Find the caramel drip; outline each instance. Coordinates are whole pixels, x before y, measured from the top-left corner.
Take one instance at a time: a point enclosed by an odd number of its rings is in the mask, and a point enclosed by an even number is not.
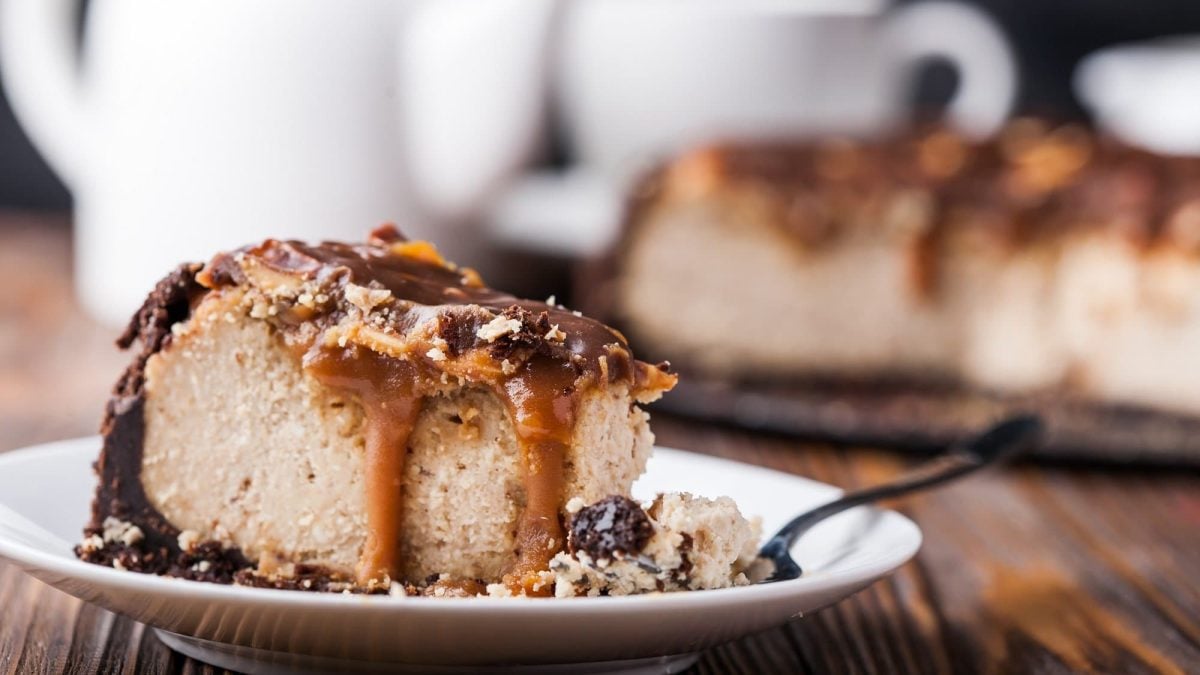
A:
[[[416,386],[422,377],[415,363],[352,345],[344,348],[311,347],[304,357],[305,368],[326,386],[359,399],[365,414],[365,467],[367,526],[366,540],[357,571],[357,582],[364,585],[399,579],[402,500],[407,440],[421,410],[422,397]],[[564,500],[565,458],[574,431],[579,401],[578,373],[571,365],[550,358],[534,357],[501,383],[497,394],[504,400],[520,444],[522,478],[526,500],[518,521],[513,562],[503,580],[514,592],[544,596],[552,589],[538,587],[539,573],[547,569],[550,560],[566,543],[560,515]]]
[[[309,350],[304,359],[306,369],[326,386],[356,397],[362,405],[365,417],[364,431],[365,445],[364,474],[367,523],[365,542],[356,572],[357,582],[364,586],[398,579],[403,486],[407,442],[421,409],[422,399],[415,391],[416,373],[410,362],[385,356],[367,349],[352,346],[345,348],[329,349],[318,347]]]
[[[564,498],[565,474],[565,458],[574,430],[578,407],[578,373],[568,364],[545,358],[533,358],[523,368],[503,383],[503,393],[520,445],[526,502],[519,520],[515,546],[515,560],[504,580],[514,592],[523,592],[528,595],[548,595],[551,588],[535,588],[538,572],[546,570],[551,559],[565,544],[565,535],[560,518]]]

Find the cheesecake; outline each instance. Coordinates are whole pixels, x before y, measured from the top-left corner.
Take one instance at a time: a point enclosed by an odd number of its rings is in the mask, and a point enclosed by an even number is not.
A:
[[[637,361],[620,332],[558,304],[522,300],[485,286],[475,272],[444,260],[430,243],[408,240],[389,225],[375,230],[364,244],[270,240],[175,269],[155,287],[118,342],[135,352],[106,409],[93,514],[76,553],[85,561],[126,570],[212,582],[297,590],[436,595],[579,595],[715,588],[743,583],[757,533],[731,502],[668,494],[644,505],[629,498],[632,483],[643,471],[654,442],[642,404],[655,400],[676,383],[667,365]],[[602,550],[582,543],[617,536],[615,520],[585,516],[619,499],[627,519],[641,513],[639,537]],[[659,559],[654,576],[624,583],[610,576],[626,559]],[[712,537],[719,519],[729,541]]]
[[[716,143],[685,152],[649,174],[634,191],[620,240],[606,267],[594,307],[654,354],[669,354],[678,371],[716,382],[898,384],[931,390],[967,389],[1001,397],[1050,394],[1076,401],[1200,415],[1200,313],[1200,158],[1156,156],[1097,136],[1081,127],[1021,118],[987,141],[973,141],[941,128],[872,141],[843,139]]]

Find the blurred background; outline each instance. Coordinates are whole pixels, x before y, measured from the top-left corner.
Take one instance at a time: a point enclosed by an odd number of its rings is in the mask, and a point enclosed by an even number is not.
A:
[[[1004,268],[984,284],[984,295],[1028,282],[1004,311],[969,312],[967,332],[1002,336],[977,348],[957,333],[941,343],[922,334],[926,300],[875,293],[839,300],[836,280],[771,268],[767,252],[789,247],[735,234],[762,215],[726,214],[716,239],[684,239],[656,250],[620,225],[639,216],[627,207],[664,200],[681,213],[721,199],[743,200],[739,170],[773,193],[785,226],[810,233],[843,220],[884,219],[871,209],[882,200],[926,223],[913,249],[957,261],[941,234],[950,215],[990,203],[987,218],[1054,228],[1086,211],[1114,231],[1131,219],[1155,243],[1200,240],[1192,158],[1200,152],[1200,40],[1200,6],[1183,0],[937,1],[508,0],[489,3],[372,0],[341,13],[320,2],[166,3],[144,8],[105,0],[0,1],[0,268],[6,267],[0,331],[0,420],[24,427],[8,444],[87,428],[120,359],[105,345],[159,275],[179,262],[267,236],[355,240],[380,221],[396,221],[410,236],[433,239],[450,258],[477,267],[492,284],[532,298],[555,295],[619,325],[651,356],[677,355],[684,380],[674,411],[774,431],[919,446],[939,443],[1007,407],[1030,405],[1058,409],[1056,444],[1065,453],[1119,454],[1122,459],[1196,458],[1200,390],[1175,378],[1168,362],[1200,334],[1200,308],[1190,299],[1196,266],[1113,248],[1078,288],[1115,288],[1105,298],[1084,298],[1079,321],[1035,297],[1076,293],[1057,267],[1049,280]],[[754,345],[679,337],[646,317],[659,314],[685,321],[738,301],[708,291],[681,302],[666,292],[726,266],[701,249],[755,258],[720,287],[747,297],[789,291],[778,313],[798,318]],[[891,303],[896,328],[873,353],[867,337],[878,332],[879,313],[839,327],[840,336],[813,338],[824,296],[832,306]],[[38,382],[93,374],[57,418],[30,424]],[[884,290],[899,286],[898,270],[926,253],[903,252],[876,266]],[[864,398],[849,383],[907,382]],[[638,277],[642,263],[673,270],[673,281]],[[738,327],[695,321],[691,333],[728,334]],[[1150,311],[1165,293],[1175,299],[1170,320]],[[49,342],[62,359],[30,359]],[[1123,371],[1094,366],[1114,359],[1131,365]],[[808,354],[793,345],[802,335],[813,339]],[[928,158],[951,173],[929,174]],[[841,363],[832,374],[811,364]],[[81,372],[80,353],[95,366]]]
[[[966,0],[994,17],[1014,46],[1020,72],[1016,112],[1049,114],[1062,119],[1089,119],[1089,113],[1070,86],[1073,72],[1085,56],[1107,46],[1174,35],[1184,35],[1200,32],[1200,6],[1186,0],[1149,0],[1137,4],[1113,0],[1062,0],[1050,3],[1027,0]],[[0,110],[0,203],[6,207],[61,211],[70,208],[70,194],[22,132],[5,98]],[[955,72],[945,64],[930,63],[921,75],[919,85],[913,92],[914,101],[927,108],[945,103],[955,85]],[[560,132],[551,127],[546,161],[563,163],[567,161]],[[79,10],[82,17],[88,2],[83,1]]]

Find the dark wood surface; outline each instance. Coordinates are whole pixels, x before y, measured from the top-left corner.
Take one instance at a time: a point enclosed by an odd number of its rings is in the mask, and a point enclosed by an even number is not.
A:
[[[1200,673],[1200,475],[1192,470],[1141,470],[1024,464],[894,505],[923,527],[926,542],[916,560],[891,577],[840,604],[791,624],[708,651],[694,669],[695,673],[926,673],[1017,672]],[[68,230],[63,219],[0,212],[0,450],[93,432],[107,391],[124,360],[111,346],[113,332],[86,321],[70,298]],[[0,562],[0,673],[210,673],[214,669],[173,653],[140,625],[62,594]],[[873,483],[905,468],[913,459],[872,448],[839,448],[713,426],[657,415],[653,423],[661,443],[792,472],[846,487]]]

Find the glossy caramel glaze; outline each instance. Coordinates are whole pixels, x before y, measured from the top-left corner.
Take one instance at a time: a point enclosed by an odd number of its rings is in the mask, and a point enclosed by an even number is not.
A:
[[[356,346],[336,349],[311,348],[304,356],[304,367],[326,386],[356,396],[363,408],[365,419],[364,434],[367,534],[356,575],[359,582],[365,584],[398,578],[397,545],[400,535],[400,518],[406,445],[421,408],[422,397],[416,395],[414,370],[408,362],[390,358]]]
[[[366,245],[318,244],[273,240],[216,257],[197,277],[207,288],[242,287],[256,304],[250,315],[270,320],[301,359],[305,369],[325,386],[358,400],[364,412],[367,536],[357,572],[359,585],[376,585],[397,580],[404,465],[408,439],[426,397],[464,386],[487,388],[505,403],[520,446],[525,500],[518,522],[513,563],[503,579],[514,592],[532,595],[551,590],[535,588],[537,575],[566,544],[562,523],[565,455],[572,442],[580,401],[588,391],[613,384],[627,386],[635,400],[651,400],[675,384],[665,365],[653,366],[635,360],[623,336],[608,326],[558,306],[523,300],[486,287],[474,272],[445,262],[428,243],[407,241],[391,226],[374,231]]]

